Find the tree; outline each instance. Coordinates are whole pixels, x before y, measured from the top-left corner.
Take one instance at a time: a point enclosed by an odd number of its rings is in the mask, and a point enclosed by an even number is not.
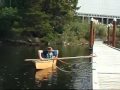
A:
[[[14,22],[15,21],[16,21],[18,17],[17,16],[17,9],[15,8],[9,7],[11,8],[4,7],[6,8],[1,8],[0,11],[0,37],[7,37],[12,36],[12,34],[11,36],[12,32],[11,29],[12,31],[12,26]]]
[[[14,17],[19,17],[19,20],[15,21],[17,20],[14,21],[14,18],[11,18],[12,22],[13,21],[10,25],[7,30],[12,30],[18,32],[20,32],[22,36],[25,35],[23,36],[33,37],[37,37],[42,38],[50,36],[50,38],[58,37],[56,36],[60,34],[61,34],[65,31],[64,26],[68,24],[72,21],[75,14],[75,10],[77,9],[76,5],[77,5],[78,0],[4,0],[4,6],[2,8],[8,7],[6,8],[16,8],[17,12]],[[1,18],[4,20],[6,20],[3,17]],[[11,22],[10,20],[9,22]],[[1,22],[2,24],[2,21]]]
[[[70,22],[74,16],[77,3],[77,0],[28,0],[30,1],[26,1],[25,0],[24,5],[26,5],[26,6],[23,18],[24,26],[25,27],[27,31],[37,32],[37,35],[34,36],[40,37],[47,36],[47,34],[51,33],[55,33],[56,35],[56,33],[60,34],[63,33],[64,28],[63,30],[64,25]]]

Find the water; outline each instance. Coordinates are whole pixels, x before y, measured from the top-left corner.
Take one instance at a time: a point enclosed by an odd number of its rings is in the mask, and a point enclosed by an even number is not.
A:
[[[46,47],[35,47],[19,46],[1,45],[0,48],[0,90],[11,89],[20,89],[24,90],[29,89],[57,89],[55,90],[62,89],[72,89],[76,90],[83,89],[90,89],[92,88],[91,77],[92,79],[91,70],[91,64],[89,59],[83,59],[67,60],[63,60],[69,64],[58,62],[57,65],[59,68],[54,69],[40,70],[36,71],[35,68],[34,64],[30,62],[25,62],[24,59],[29,58],[38,58],[37,51],[38,49],[42,49]],[[87,48],[83,46],[60,46],[55,46],[54,49],[58,49],[59,51],[59,57],[75,56],[84,55],[88,55],[89,53]]]

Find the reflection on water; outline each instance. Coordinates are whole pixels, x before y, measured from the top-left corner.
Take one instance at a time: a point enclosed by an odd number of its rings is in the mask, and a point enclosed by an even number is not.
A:
[[[56,67],[52,67],[45,69],[41,70],[37,70],[35,74],[35,81],[38,87],[42,87],[42,83],[45,81],[50,81],[52,77],[56,72]]]
[[[89,60],[87,59],[63,60],[69,64],[67,64],[63,63],[58,61],[57,66],[61,69],[55,68],[49,68],[44,70],[40,70],[36,71],[34,64],[30,62],[25,62],[24,59],[29,58],[37,58],[37,51],[38,49],[42,49],[42,47],[17,47],[9,46],[3,45],[5,46],[0,46],[0,86],[0,90],[11,89],[20,89],[24,90],[29,89],[57,89],[55,90],[62,89],[73,89],[77,90],[84,89],[90,89],[92,88],[91,81],[91,76],[92,78],[91,71],[91,64]],[[66,47],[60,46],[55,46],[54,48],[59,50],[59,57],[77,56],[82,55],[89,55],[88,50],[87,48],[82,46],[76,47],[70,46]]]
[[[72,78],[74,84],[74,88],[79,90],[80,89],[91,89],[92,85],[91,78],[92,75],[91,64],[90,62],[80,62],[82,63],[77,63],[77,66],[71,69],[74,71],[77,71],[73,74],[74,78],[73,76]]]
[[[92,78],[91,62],[89,62],[89,59],[84,60],[86,59],[74,59],[76,60],[72,60],[72,63],[68,63],[70,64],[66,67],[65,65],[59,66],[63,69],[61,70],[60,71],[67,76],[69,75],[69,79],[70,81],[69,82],[71,83],[67,83],[68,88],[79,90],[82,89],[91,89],[92,88],[92,84],[91,80],[92,82],[91,78],[92,80],[91,76]],[[66,71],[67,69],[67,73]]]

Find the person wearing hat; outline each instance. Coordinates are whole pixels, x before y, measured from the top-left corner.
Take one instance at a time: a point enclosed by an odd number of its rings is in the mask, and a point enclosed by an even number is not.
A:
[[[48,47],[47,49],[46,58],[48,58],[52,59],[54,57],[53,52],[53,48],[52,47]]]
[[[57,53],[55,49],[54,51],[52,47],[48,47],[47,50],[46,50],[39,54],[39,58],[42,60],[44,60],[44,58],[47,59],[56,59],[58,56],[58,51]]]

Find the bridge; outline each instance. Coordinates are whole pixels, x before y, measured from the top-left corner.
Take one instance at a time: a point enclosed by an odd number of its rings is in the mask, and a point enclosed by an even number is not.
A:
[[[93,89],[108,89],[106,90],[113,89],[120,89],[120,49],[115,48],[108,45],[103,44],[103,42],[101,41],[95,41],[94,43],[93,50],[93,54],[97,54],[95,55],[97,56],[92,59],[92,70],[93,76],[92,80],[93,84]]]
[[[116,18],[117,19],[117,23],[120,24],[120,16],[114,15],[108,15],[100,14],[86,13],[77,13],[77,16],[80,16],[82,20],[83,23],[86,19],[89,23],[90,19],[91,17],[92,19],[92,17],[98,20],[98,22],[101,22],[103,24],[107,24],[112,23],[113,18]]]

